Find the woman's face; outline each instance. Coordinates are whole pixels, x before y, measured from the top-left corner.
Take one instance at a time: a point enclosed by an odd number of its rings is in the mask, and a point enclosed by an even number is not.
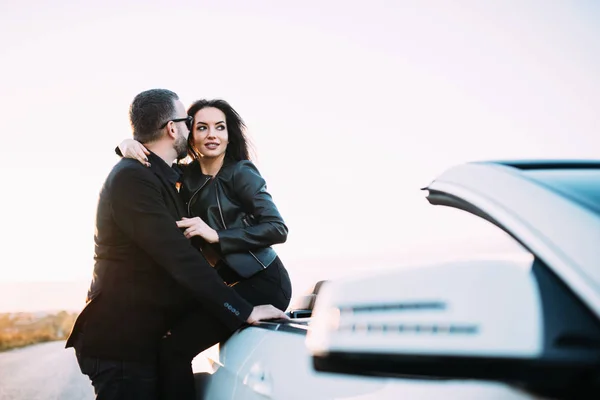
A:
[[[194,115],[193,138],[196,149],[200,153],[202,157],[213,158],[221,156],[225,153],[228,143],[228,132],[226,124],[226,119],[224,113],[219,109],[211,107],[207,107],[200,110]]]

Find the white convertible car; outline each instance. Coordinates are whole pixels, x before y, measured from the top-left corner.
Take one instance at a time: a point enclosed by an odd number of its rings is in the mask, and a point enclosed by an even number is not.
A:
[[[299,300],[290,312],[293,320],[268,322],[240,330],[224,344],[213,361],[215,372],[202,381],[200,396],[207,399],[485,399],[600,399],[600,161],[529,161],[469,163],[449,169],[425,188],[429,203],[447,207],[431,207],[433,215],[439,210],[452,213],[451,222],[462,228],[479,222],[487,231],[467,243],[465,255],[415,266],[398,259],[398,267],[391,270],[317,284],[313,294]],[[486,251],[469,254],[484,243]]]

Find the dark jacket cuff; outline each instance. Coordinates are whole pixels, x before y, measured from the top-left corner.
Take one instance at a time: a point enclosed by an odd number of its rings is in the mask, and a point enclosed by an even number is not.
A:
[[[246,322],[252,311],[253,307],[251,304],[244,301],[240,302],[235,302],[232,298],[231,302],[226,301],[223,305],[224,309],[228,312],[224,313],[221,319],[232,331],[234,331],[241,327]]]
[[[233,228],[217,231],[219,239],[218,243],[222,254],[227,254],[236,252],[240,251],[238,249],[237,242],[239,242],[244,235],[244,230],[240,228]]]

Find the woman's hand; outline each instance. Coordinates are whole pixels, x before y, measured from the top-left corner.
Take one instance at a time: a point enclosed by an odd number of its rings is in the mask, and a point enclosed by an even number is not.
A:
[[[176,222],[179,228],[186,228],[184,234],[186,238],[190,238],[193,236],[200,236],[209,243],[215,243],[219,242],[218,233],[204,222],[201,218],[197,217],[192,218],[182,218],[182,220]]]
[[[118,146],[120,150],[122,155],[127,158],[135,159],[149,168],[150,164],[147,157],[150,153],[141,143],[133,139],[125,139]]]

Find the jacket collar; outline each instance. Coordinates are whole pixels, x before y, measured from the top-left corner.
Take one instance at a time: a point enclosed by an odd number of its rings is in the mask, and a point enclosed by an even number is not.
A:
[[[184,168],[182,182],[185,187],[192,192],[198,190],[203,184],[209,176],[202,173],[198,160],[194,160]],[[223,165],[217,174],[215,178],[227,181],[231,179],[236,162],[228,158],[225,158]]]
[[[155,173],[175,187],[176,183],[180,182],[182,173],[177,165],[169,166],[163,159],[152,152],[148,156],[148,160],[151,164],[149,168]]]
[[[164,185],[168,187],[168,193],[177,211],[178,217],[187,216],[186,211],[182,201],[177,192],[176,186],[177,182],[180,182],[181,172],[177,166],[169,166],[162,158],[151,152],[148,156],[148,160],[151,164],[149,168],[162,182]]]

